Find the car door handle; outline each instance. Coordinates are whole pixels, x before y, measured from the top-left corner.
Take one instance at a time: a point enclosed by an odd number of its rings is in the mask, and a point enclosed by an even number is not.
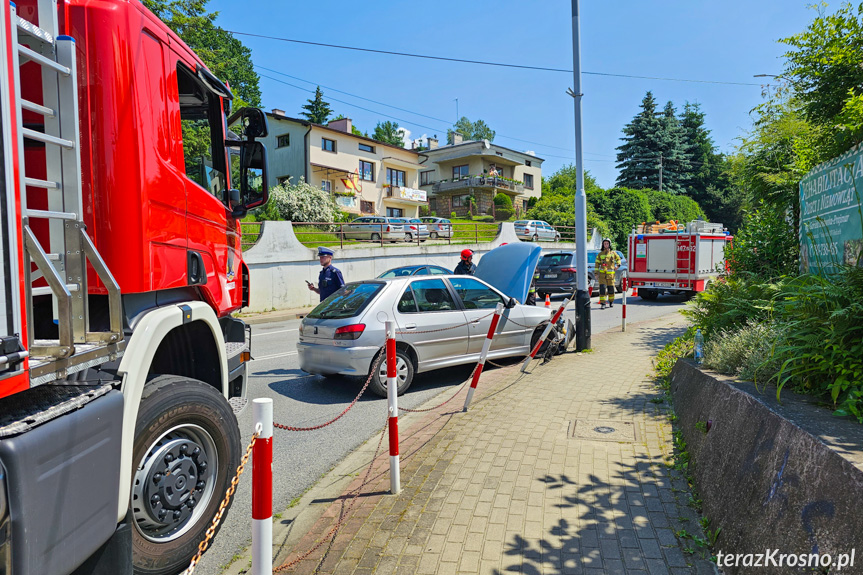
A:
[[[415,324],[406,324],[405,327],[406,330],[412,330],[416,329],[417,325]]]
[[[474,324],[478,324],[480,322],[480,318],[477,318],[470,321],[472,322],[470,323]]]

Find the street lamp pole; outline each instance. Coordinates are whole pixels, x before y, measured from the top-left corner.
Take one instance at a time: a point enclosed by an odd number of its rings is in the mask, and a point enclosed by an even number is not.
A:
[[[575,154],[576,171],[575,218],[577,289],[575,300],[576,306],[576,350],[579,351],[591,348],[590,298],[588,290],[587,259],[587,206],[583,168],[582,111],[581,103],[582,99],[580,41],[579,0],[572,0],[573,75],[573,89],[567,92],[574,99]]]

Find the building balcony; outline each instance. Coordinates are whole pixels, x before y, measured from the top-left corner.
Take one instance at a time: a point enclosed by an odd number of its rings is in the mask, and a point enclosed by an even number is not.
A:
[[[385,198],[395,203],[400,203],[408,205],[427,205],[428,201],[427,194],[425,190],[418,189],[401,186],[385,185]]]
[[[470,188],[481,188],[497,190],[512,194],[520,194],[524,193],[524,185],[504,178],[487,176],[472,176],[452,181],[441,181],[433,184],[433,192],[437,193],[461,191]]]

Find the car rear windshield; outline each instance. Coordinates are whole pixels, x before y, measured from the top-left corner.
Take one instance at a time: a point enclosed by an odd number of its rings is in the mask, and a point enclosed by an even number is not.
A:
[[[525,225],[530,223],[530,221],[524,220],[514,221],[514,225]]]
[[[339,319],[353,317],[357,315],[370,303],[385,284],[381,283],[350,283],[341,288],[318,305],[307,317],[314,319]]]
[[[538,266],[546,267],[568,265],[571,263],[573,255],[570,253],[560,253],[556,254],[547,254],[543,256]]]

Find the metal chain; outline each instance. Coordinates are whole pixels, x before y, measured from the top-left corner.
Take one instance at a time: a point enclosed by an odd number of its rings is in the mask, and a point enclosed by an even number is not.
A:
[[[351,499],[347,506],[347,509],[343,511],[335,524],[324,537],[321,538],[311,549],[289,561],[288,561],[272,570],[275,573],[286,571],[305,559],[319,548],[325,543],[334,539],[338,531],[342,526],[352,510],[362,490],[370,481],[370,474],[375,461],[379,455],[382,443],[389,425],[388,420],[382,430],[376,450],[368,466],[362,482],[356,489],[347,494],[352,495]]]
[[[469,325],[477,322],[492,316],[495,312],[493,311],[488,314],[464,323],[442,328],[431,330],[426,330],[418,331],[414,330],[404,331],[396,331],[396,335],[403,335],[424,334],[441,332]]]
[[[253,447],[261,432],[259,424],[246,449],[241,461],[221,503],[218,510],[206,532],[204,540],[199,543],[197,552],[190,562],[189,567],[180,575],[192,575],[201,557],[208,547],[210,541],[213,537],[227,507],[236,489],[240,477],[243,473],[246,465],[251,454]]]
[[[471,375],[464,381],[450,398],[439,404],[430,408],[416,409],[412,409],[401,407],[399,407],[399,411],[409,412],[410,413],[420,413],[433,411],[442,407],[459,395],[469,381],[471,381],[478,367],[478,364],[471,373]]]
[[[274,427],[282,430],[291,431],[311,431],[323,428],[334,423],[344,416],[355,405],[366,390],[371,381],[372,377],[378,376],[378,370],[386,354],[380,354],[377,359],[373,364],[368,377],[359,393],[349,405],[338,415],[334,418],[322,424],[308,427],[299,427],[280,424],[274,422]],[[381,350],[385,349],[382,346]]]

